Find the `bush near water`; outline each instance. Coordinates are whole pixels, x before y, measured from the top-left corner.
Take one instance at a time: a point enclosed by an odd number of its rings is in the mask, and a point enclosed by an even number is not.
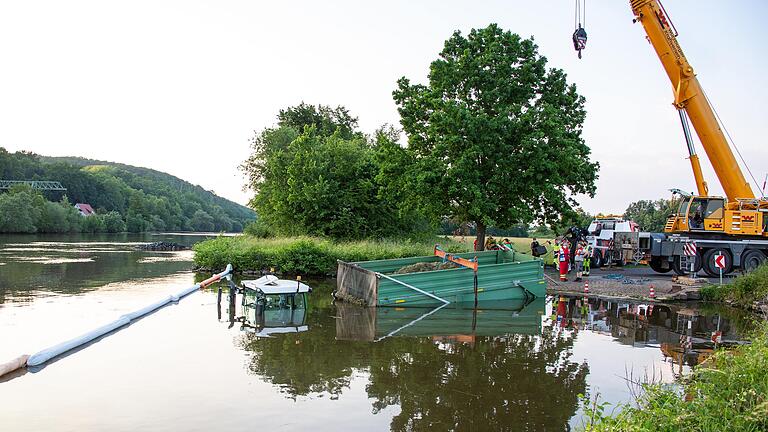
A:
[[[768,304],[768,262],[749,273],[738,277],[731,282],[722,286],[718,285],[710,285],[706,286],[701,289],[701,295],[704,300],[730,303],[742,307],[751,308],[758,304]]]
[[[768,430],[768,341],[768,324],[763,323],[752,339],[751,344],[731,350],[718,350],[692,373],[683,384],[682,391],[667,385],[655,384],[645,385],[643,394],[639,397],[634,405],[622,405],[613,410],[604,403],[585,400],[585,415],[588,420],[582,430],[593,431],[651,431],[655,432],[674,431],[724,431],[755,432]]]
[[[261,238],[246,235],[233,237],[221,237],[196,244],[194,248],[194,260],[197,267],[213,271],[222,269],[230,262],[236,271],[256,271],[274,268],[276,272],[307,275],[326,275],[335,273],[337,260],[341,260],[349,262],[433,255],[434,242],[417,242],[406,240],[367,240],[344,242],[336,242],[315,237]],[[451,241],[440,240],[444,250],[455,253],[468,251],[468,246]]]

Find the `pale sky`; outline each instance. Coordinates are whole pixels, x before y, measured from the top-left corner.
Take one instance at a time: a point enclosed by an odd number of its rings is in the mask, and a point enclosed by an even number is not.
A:
[[[302,102],[347,106],[359,119],[362,130],[372,132],[383,123],[400,124],[391,94],[400,76],[424,83],[429,67],[454,29],[466,31],[493,23],[526,37],[533,36],[552,67],[562,68],[588,102],[584,136],[601,168],[596,198],[580,200],[589,212],[622,212],[631,201],[669,197],[668,188],[695,189],[677,113],[672,106],[672,88],[640,25],[633,24],[629,1],[589,1],[587,7],[588,47],[579,61],[570,43],[574,24],[574,1],[272,1],[145,1],[115,2],[101,1],[3,1],[0,11],[0,146],[55,156],[71,155],[120,162],[167,172],[243,204],[251,195],[241,190],[244,179],[236,166],[249,155],[249,139],[255,131],[273,125],[279,109]],[[761,186],[768,169],[767,122],[768,31],[764,23],[768,12],[768,1],[667,0],[665,7],[680,33],[680,44]],[[701,146],[697,146],[712,193],[722,193]]]

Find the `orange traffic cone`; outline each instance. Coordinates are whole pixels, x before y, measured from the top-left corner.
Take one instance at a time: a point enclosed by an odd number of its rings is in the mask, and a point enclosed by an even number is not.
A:
[[[589,294],[589,286],[588,282],[585,282],[584,287],[584,292],[585,294]]]
[[[650,286],[650,291],[649,295],[651,299],[655,299],[655,289],[653,285]]]

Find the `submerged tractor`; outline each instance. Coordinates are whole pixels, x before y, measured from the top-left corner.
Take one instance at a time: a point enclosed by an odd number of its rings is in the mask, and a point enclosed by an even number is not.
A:
[[[732,152],[715,111],[677,41],[678,33],[659,0],[631,0],[630,4],[635,17],[634,21],[642,25],[672,84],[674,95],[673,104],[678,111],[689,153],[689,158],[697,188],[696,195],[675,190],[682,198],[678,211],[669,217],[663,233],[644,233],[645,241],[640,241],[640,250],[645,253],[651,267],[659,273],[673,270],[679,274],[687,273],[691,265],[696,272],[702,269],[711,276],[717,276],[721,270],[726,274],[738,269],[750,270],[765,262],[768,251],[768,201],[765,196],[756,197]],[[722,197],[709,195],[709,189],[703,176],[699,160],[694,148],[690,124],[698,136],[726,196]]]

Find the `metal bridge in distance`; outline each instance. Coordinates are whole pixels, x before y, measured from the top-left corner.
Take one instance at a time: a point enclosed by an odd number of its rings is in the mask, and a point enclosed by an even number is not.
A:
[[[15,186],[20,185],[27,185],[36,190],[49,191],[65,191],[67,190],[61,183],[57,181],[17,180],[0,180],[0,191],[8,190]]]

